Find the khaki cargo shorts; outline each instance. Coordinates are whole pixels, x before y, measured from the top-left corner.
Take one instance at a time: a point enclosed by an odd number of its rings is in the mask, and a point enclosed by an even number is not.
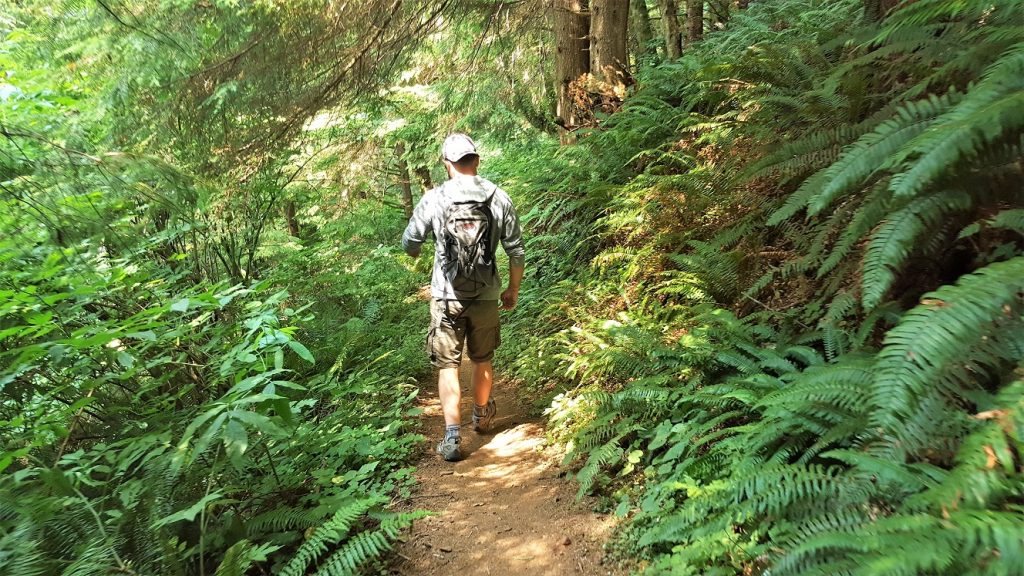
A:
[[[491,360],[500,341],[499,302],[495,300],[460,301],[456,300],[431,300],[431,320],[427,338],[428,353],[434,366],[440,368],[458,367],[461,363],[464,344],[468,344],[469,358],[474,362],[486,362]]]

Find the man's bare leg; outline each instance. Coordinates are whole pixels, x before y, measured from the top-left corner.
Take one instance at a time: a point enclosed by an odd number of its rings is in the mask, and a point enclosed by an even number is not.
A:
[[[439,370],[439,394],[446,425],[459,425],[461,421],[460,409],[461,391],[459,379],[459,368],[445,368]],[[493,382],[493,369],[491,361],[474,363],[473,379],[474,389],[474,402],[479,406],[486,405],[491,393]]]
[[[496,410],[491,395],[493,379],[493,370],[491,362],[474,363],[474,387],[473,428],[477,433],[488,432]]]
[[[477,406],[486,406],[491,393],[493,381],[493,369],[491,360],[486,362],[474,363],[473,381],[474,389],[474,401]]]
[[[460,406],[461,396],[461,392],[459,378],[459,369],[456,367],[439,369],[439,394],[441,405],[445,420],[446,426],[457,425],[461,424]]]

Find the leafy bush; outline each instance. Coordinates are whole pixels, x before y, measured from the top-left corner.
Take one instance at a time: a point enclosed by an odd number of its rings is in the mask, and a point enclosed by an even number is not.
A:
[[[924,0],[898,9],[879,26],[861,21],[858,3],[759,2],[680,58],[641,71],[638,90],[603,127],[571,148],[499,161],[520,174],[517,185],[538,235],[529,247],[561,281],[544,283],[545,267],[522,303],[532,325],[545,320],[517,349],[516,375],[549,392],[552,439],[566,447],[566,464],[576,467],[581,493],[596,492],[627,519],[617,544],[645,573],[704,574],[1020,573],[1021,478],[1018,411],[1023,345],[1024,241],[1014,220],[1022,201],[1019,48],[1019,2],[949,4]],[[552,172],[529,172],[539,160]]]

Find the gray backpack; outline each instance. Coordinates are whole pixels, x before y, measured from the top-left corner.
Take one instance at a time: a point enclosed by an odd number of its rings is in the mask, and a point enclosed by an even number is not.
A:
[[[490,206],[497,187],[485,201],[470,200],[453,202],[445,209],[440,247],[443,251],[442,268],[449,283],[455,292],[454,297],[460,299],[477,297],[493,278],[496,272],[495,248],[492,244],[494,217]]]

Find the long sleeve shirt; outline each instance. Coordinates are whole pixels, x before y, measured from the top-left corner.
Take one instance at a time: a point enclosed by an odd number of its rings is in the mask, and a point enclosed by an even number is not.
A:
[[[499,240],[509,259],[509,264],[511,268],[525,267],[525,252],[522,240],[520,222],[508,194],[496,185],[482,177],[457,174],[452,179],[425,193],[417,205],[402,238],[402,246],[406,253],[416,257],[429,236],[441,237],[445,211],[452,202],[469,200],[484,201],[493,194],[490,205],[494,225],[491,230],[491,246],[496,246]],[[436,250],[431,283],[431,294],[434,299],[453,299],[454,292],[443,271],[443,250]],[[499,300],[502,282],[496,267],[493,277],[475,298],[481,300]]]

